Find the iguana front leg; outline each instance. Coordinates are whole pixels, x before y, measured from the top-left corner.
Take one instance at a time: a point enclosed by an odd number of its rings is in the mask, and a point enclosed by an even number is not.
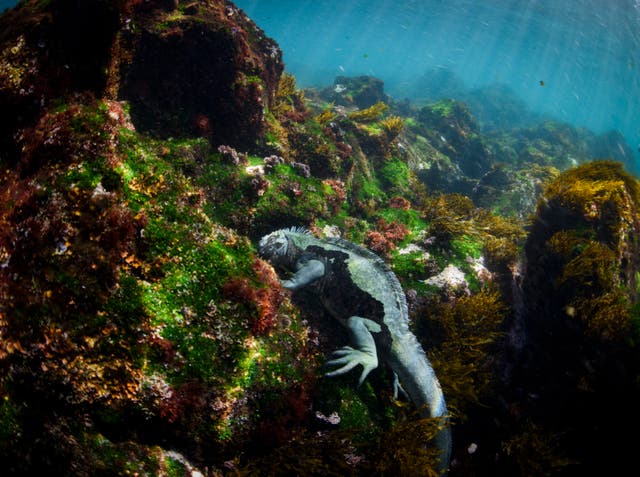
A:
[[[376,347],[372,332],[377,333],[381,331],[380,325],[371,320],[357,316],[352,316],[346,322],[346,326],[350,332],[350,336],[353,347],[346,346],[335,351],[332,356],[335,358],[326,363],[327,366],[334,366],[341,365],[343,366],[324,375],[330,377],[341,375],[346,373],[358,365],[362,365],[363,369],[359,379],[359,386],[363,383],[369,373],[378,366],[378,361]]]
[[[322,261],[314,259],[307,259],[301,258],[296,264],[296,271],[290,279],[285,280],[281,280],[281,285],[285,288],[294,291],[304,287],[323,277],[325,273],[325,266]]]

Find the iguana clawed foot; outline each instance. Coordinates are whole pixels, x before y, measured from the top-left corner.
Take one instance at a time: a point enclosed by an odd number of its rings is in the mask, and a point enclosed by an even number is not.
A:
[[[373,354],[346,346],[335,351],[332,355],[333,359],[327,362],[325,366],[337,366],[342,365],[342,367],[326,373],[325,376],[330,377],[338,376],[346,373],[358,365],[362,365],[363,369],[359,379],[359,385],[362,384],[370,372],[378,366],[378,359],[374,349]]]
[[[333,359],[326,363],[327,366],[343,366],[335,370],[326,373],[325,376],[332,377],[345,374],[358,365],[362,365],[363,369],[359,379],[359,385],[362,384],[370,372],[378,366],[378,360],[375,342],[372,333],[379,333],[381,329],[380,325],[369,319],[357,316],[352,316],[344,323],[351,333],[351,341],[356,347],[346,346],[337,350],[332,355]]]

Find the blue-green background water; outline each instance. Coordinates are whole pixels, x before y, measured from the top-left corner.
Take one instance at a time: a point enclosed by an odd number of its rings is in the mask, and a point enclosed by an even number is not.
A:
[[[473,89],[498,84],[508,86],[531,110],[598,132],[617,130],[621,132],[639,160],[640,130],[640,0],[412,0],[401,2],[384,0],[236,0],[237,4],[281,45],[287,68],[302,86],[329,85],[337,75],[371,74],[384,80],[386,91],[395,98],[430,99],[439,96],[463,96]]]
[[[473,89],[505,84],[529,109],[597,132],[620,131],[635,153],[636,165],[640,162],[640,0],[412,0],[401,2],[386,0],[236,0],[237,4],[281,45],[288,71],[294,74],[302,87],[330,85],[337,75],[373,75],[384,80],[386,91],[397,99],[432,100],[443,96],[465,98]],[[0,9],[14,5],[16,0],[0,0]],[[475,94],[482,100],[483,90]]]

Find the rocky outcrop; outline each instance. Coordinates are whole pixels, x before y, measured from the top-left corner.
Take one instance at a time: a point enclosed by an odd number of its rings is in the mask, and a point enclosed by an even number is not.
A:
[[[263,112],[273,102],[283,65],[279,48],[240,10],[225,1],[183,3],[156,0],[150,1],[121,0],[114,2],[99,0],[42,2],[33,0],[24,2],[0,17],[0,107],[3,111],[0,126],[0,144],[7,160],[15,161],[20,153],[15,138],[23,128],[33,126],[42,111],[59,104],[60,98],[80,92],[89,93],[98,98],[130,101],[132,119],[137,129],[162,137],[205,136],[215,144],[232,144],[249,148],[263,131]]]
[[[130,102],[133,122],[139,130],[151,132],[161,137],[203,135],[217,144],[228,144],[249,148],[262,132],[264,111],[273,105],[278,82],[283,69],[280,48],[240,10],[229,3],[219,2],[193,2],[168,12],[158,9],[134,15],[126,20],[119,45],[124,51],[120,58],[120,81],[117,96]]]
[[[333,102],[337,105],[348,107],[356,107],[360,109],[365,109],[379,102],[388,102],[389,98],[384,91],[384,82],[381,80],[372,76],[364,76],[353,77],[339,76],[335,78],[333,86],[324,89],[320,91],[320,95],[325,101]]]
[[[562,442],[571,458],[604,471],[629,460],[633,450],[618,437],[619,423],[609,415],[613,410],[634,426],[640,421],[636,403],[640,395],[640,388],[635,377],[640,369],[635,342],[638,315],[640,263],[640,185],[636,179],[624,172],[620,163],[594,162],[569,170],[561,175],[545,190],[526,244],[526,272],[523,285],[526,313],[524,332],[526,350],[520,377],[522,385],[534,399],[529,400],[531,414],[541,416],[548,429],[562,429]],[[613,463],[601,456],[615,454],[621,456]]]

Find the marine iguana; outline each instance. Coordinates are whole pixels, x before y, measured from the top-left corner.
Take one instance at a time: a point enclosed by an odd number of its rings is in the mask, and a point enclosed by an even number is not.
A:
[[[369,373],[378,366],[378,356],[394,371],[394,398],[399,388],[404,391],[419,410],[422,417],[442,418],[444,426],[434,440],[440,451],[439,473],[447,474],[451,450],[451,434],[447,421],[447,409],[441,387],[424,351],[410,329],[406,297],[396,276],[379,256],[347,240],[334,238],[318,239],[302,228],[279,229],[262,237],[259,243],[259,253],[273,265],[279,273],[292,273],[289,278],[281,280],[282,286],[293,291],[306,287],[317,294],[329,313],[348,329],[352,346],[346,346],[335,351],[326,365],[336,368],[324,375],[330,377],[347,373],[358,365],[362,366],[358,384],[362,384]]]

